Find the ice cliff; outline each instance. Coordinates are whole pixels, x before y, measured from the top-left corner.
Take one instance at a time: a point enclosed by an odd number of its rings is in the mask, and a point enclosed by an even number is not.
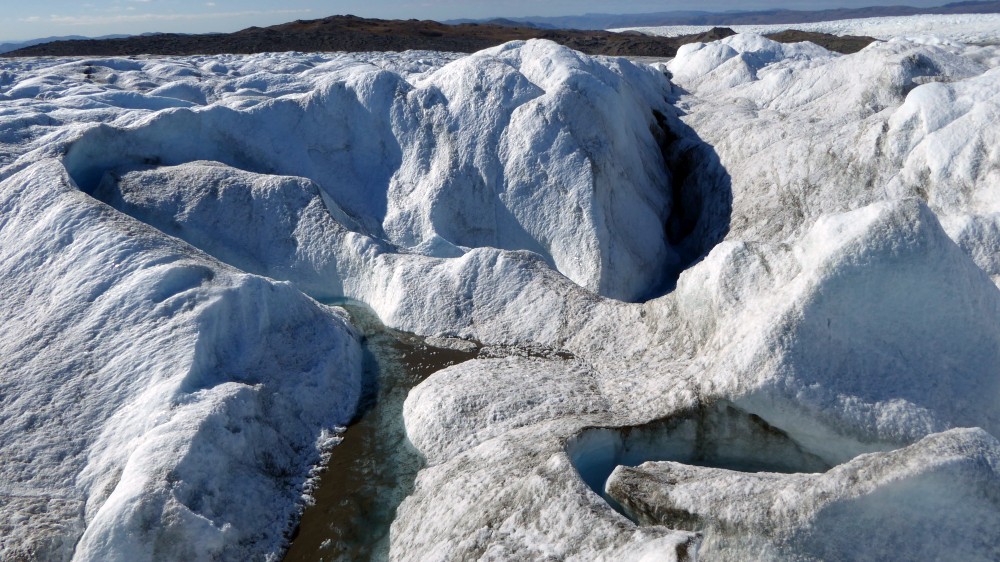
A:
[[[335,433],[354,413],[361,383],[358,345],[342,314],[313,300],[345,296],[368,303],[388,326],[424,335],[475,338],[493,353],[438,372],[414,389],[403,408],[408,435],[429,462],[393,522],[390,555],[397,559],[735,559],[761,554],[785,559],[878,558],[888,552],[953,552],[967,559],[995,560],[1000,544],[987,534],[1000,515],[1000,234],[1000,144],[990,123],[998,112],[1000,49],[929,40],[879,42],[854,55],[836,56],[810,44],[780,45],[753,34],[689,46],[656,68],[617,59],[593,59],[544,41],[512,43],[463,58],[427,53],[10,62],[0,76],[0,275],[5,290],[0,385],[0,556],[66,559],[260,559],[279,555],[318,459],[337,454]],[[865,534],[888,514],[906,514],[906,522]]]

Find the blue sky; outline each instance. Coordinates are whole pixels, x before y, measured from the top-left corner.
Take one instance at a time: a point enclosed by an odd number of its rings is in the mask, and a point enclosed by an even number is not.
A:
[[[554,15],[570,15],[591,12],[614,13],[647,12],[696,9],[714,11],[779,7],[798,9],[812,9],[834,7],[856,7],[883,4],[902,4],[920,6],[940,5],[950,0],[771,0],[705,0],[695,3],[689,1],[615,0],[313,0],[6,0],[0,14],[0,41],[20,40],[50,36],[77,35],[134,34],[153,31],[198,33],[214,31],[229,32],[253,25],[264,26],[299,19],[311,19],[347,13],[368,17],[445,19],[471,17]]]

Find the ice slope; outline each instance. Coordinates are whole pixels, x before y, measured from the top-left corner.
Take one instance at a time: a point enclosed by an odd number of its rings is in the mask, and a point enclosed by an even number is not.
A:
[[[867,36],[882,40],[901,38],[934,37],[967,44],[1000,44],[1000,14],[956,14],[952,15],[924,15],[866,18],[795,24],[749,25],[735,25],[727,26],[740,33],[768,34],[790,29],[839,35]],[[664,26],[660,27],[642,27],[622,29],[616,31],[634,30],[649,34],[668,37],[705,32],[712,26]]]
[[[734,207],[750,204],[756,209],[734,209],[734,216],[746,215],[745,221],[732,220],[733,227],[747,238],[783,236],[830,209],[851,209],[883,198],[920,197],[937,213],[951,236],[994,278],[1000,273],[989,249],[991,235],[995,240],[996,221],[997,143],[993,128],[983,125],[994,118],[998,109],[995,86],[998,49],[903,41],[878,43],[852,56],[809,56],[810,47],[783,47],[757,36],[738,35],[712,45],[689,44],[668,66],[679,86],[692,94],[679,102],[690,112],[685,121],[716,148],[729,175],[747,178],[740,188],[755,193],[752,199],[734,194]],[[786,215],[782,221],[757,219],[765,214]],[[748,65],[748,57],[766,64]],[[792,51],[775,58],[775,50]]]
[[[345,56],[315,72],[308,54],[229,60],[277,68],[254,92],[217,97],[202,108],[105,109],[114,120],[66,107],[58,125],[36,118],[9,121],[3,137],[28,139],[6,155],[0,177],[70,178],[108,208],[72,193],[110,218],[139,226],[161,243],[198,247],[204,260],[242,280],[239,270],[290,283],[275,285],[321,297],[342,293],[370,304],[386,325],[422,334],[470,337],[486,345],[482,358],[436,373],[414,389],[403,407],[408,434],[429,461],[393,523],[390,556],[397,559],[693,559],[699,548],[746,557],[766,547],[785,559],[862,554],[836,538],[853,516],[872,517],[871,497],[899,511],[912,506],[948,506],[948,520],[936,509],[913,510],[906,526],[865,538],[873,551],[927,540],[905,529],[949,528],[948,546],[988,559],[997,545],[954,521],[994,518],[1000,413],[1000,298],[994,191],[998,166],[992,127],[998,50],[928,40],[883,42],[851,56],[835,56],[811,45],[782,46],[758,36],[740,35],[717,43],[687,47],[666,68],[674,78],[618,60],[590,59],[541,41],[511,44],[408,76],[396,71],[423,54],[388,55],[378,67]],[[657,506],[670,492],[654,473],[611,503],[599,495],[617,465],[667,460],[693,491],[701,480],[719,482],[721,491],[676,504],[695,521],[735,521],[734,530],[677,523],[635,525],[611,504]],[[640,304],[607,297],[631,287],[649,287],[685,253],[695,258],[706,255],[681,273],[674,290]],[[780,470],[824,474],[758,475],[760,450],[788,453]],[[67,79],[46,63],[5,80]],[[785,489],[804,495],[783,512],[767,511],[769,498]],[[826,485],[838,499],[832,512],[801,489]],[[660,270],[636,275],[640,256],[661,251]],[[45,99],[8,100],[12,107],[64,103],[61,89]],[[316,78],[302,90],[269,98],[273,83],[301,83]],[[48,523],[36,517],[14,527],[27,537]],[[657,228],[628,228],[623,218],[646,216]],[[947,501],[955,486],[985,501]],[[850,478],[875,468],[881,476],[868,484]],[[191,59],[167,60],[163,68],[187,67]]]
[[[348,58],[319,64],[310,56],[244,61],[222,85],[227,60],[100,60],[12,65],[4,95],[8,116],[36,111],[40,117],[4,121],[6,222],[8,285],[21,278],[27,286],[11,296],[18,322],[8,322],[4,340],[15,354],[2,373],[18,403],[5,406],[5,450],[24,459],[4,466],[16,489],[5,490],[4,555],[82,559],[243,559],[276,554],[282,546],[311,469],[333,441],[326,432],[350,419],[358,393],[358,351],[342,321],[298,292],[324,297],[398,290],[385,279],[451,264],[437,255],[518,256],[550,276],[557,257],[597,290],[643,292],[669,272],[674,258],[662,237],[638,236],[643,226],[661,230],[671,206],[654,109],[666,109],[662,76],[622,61],[605,65],[545,42],[500,48],[411,86],[402,75]],[[484,209],[445,188],[483,189],[451,177],[484,174],[494,209]],[[555,247],[536,254],[462,248],[434,233],[435,224],[461,242]],[[78,392],[39,410],[53,374],[76,385]],[[73,447],[36,439],[35,425],[52,434],[59,425],[81,437]],[[581,261],[571,241],[588,236],[595,265]],[[499,109],[495,123],[480,131],[471,116]],[[463,228],[454,227],[455,204],[475,214]],[[61,226],[52,233],[33,213],[49,211]],[[83,240],[63,263],[51,262],[71,240]],[[66,288],[54,298],[26,298],[49,286]],[[389,207],[389,194],[402,190],[414,201]],[[575,206],[568,218],[536,202]],[[258,87],[248,93],[243,75],[254,68]],[[621,179],[636,181],[634,194],[617,193]],[[483,240],[475,231],[503,208]],[[513,82],[522,84],[509,101],[496,100]],[[604,139],[602,127],[620,126],[620,138]],[[246,275],[239,270],[292,281],[294,286]],[[62,512],[46,517],[30,516],[42,505]],[[493,69],[470,83],[463,80],[480,67]],[[620,262],[625,275],[613,279],[607,272]],[[610,229],[633,232],[619,243]],[[552,179],[521,177],[547,171]],[[53,315],[53,303],[69,316]]]
[[[708,529],[700,553],[710,559],[782,558],[879,560],[884,559],[993,560],[1000,555],[1000,547],[991,535],[1000,522],[1000,460],[997,439],[979,429],[950,431],[929,436],[906,448],[886,454],[862,455],[824,474],[747,473],[668,462],[644,464],[636,468],[618,467],[608,483],[609,492],[640,520],[655,524]],[[760,528],[762,536],[749,540],[735,529]],[[935,518],[921,516],[931,511]]]
[[[667,112],[662,77],[621,60],[603,64],[543,41],[495,48],[455,62],[411,84],[400,75],[360,62],[330,63],[314,89],[301,95],[290,93],[251,107],[231,107],[225,101],[206,107],[123,116],[119,122],[87,129],[79,137],[49,138],[21,162],[66,151],[65,164],[83,189],[93,191],[106,171],[127,170],[145,164],[178,164],[209,159],[258,173],[275,173],[309,178],[368,235],[413,252],[436,257],[455,257],[474,247],[532,250],[576,283],[608,297],[638,300],[676,275],[680,259],[673,247],[657,234],[671,216],[670,176],[663,165],[655,112]]]
[[[342,225],[357,225],[350,217],[331,202],[327,206],[316,183],[301,177],[254,174],[217,163],[196,161],[176,166],[163,166],[120,174],[105,173],[93,196],[118,210],[185,241],[242,270],[277,279],[292,279],[300,289],[317,298],[327,299],[343,296],[345,292],[341,279],[350,276],[346,269],[358,259],[353,256],[386,252],[389,246],[352,232]],[[358,241],[350,245],[348,238]]]
[[[748,310],[734,302],[732,324],[720,327],[715,345],[720,352],[708,359],[703,386],[721,394],[742,397],[734,401],[749,411],[768,411],[767,420],[831,463],[842,462],[870,443],[882,441],[909,442],[927,434],[950,427],[978,426],[1000,433],[1000,416],[990,402],[1000,395],[1000,382],[996,368],[1000,363],[1000,292],[993,290],[988,277],[948,238],[929,209],[913,199],[894,202],[877,203],[851,212],[822,216],[789,251],[776,246],[724,247],[706,273],[726,280],[749,272],[736,270],[749,262],[761,277],[751,282],[761,292],[742,290],[738,298],[749,303]],[[680,297],[698,299],[682,304],[698,317],[707,318],[704,303],[719,294],[705,289],[704,277],[693,275],[681,280]],[[858,441],[855,449],[841,450],[849,435]],[[836,441],[824,434],[831,429],[841,434]],[[978,397],[967,396],[968,388],[977,388]]]
[[[996,83],[996,51],[930,41],[879,43],[856,55],[837,57],[808,45],[785,46],[745,34],[712,44],[687,47],[669,64],[683,121],[717,151],[719,162],[731,179],[733,205],[728,239],[682,275],[675,293],[637,306],[596,301],[567,287],[533,281],[511,290],[493,272],[469,273],[452,283],[457,289],[474,279],[473,307],[463,333],[480,339],[531,340],[565,350],[588,366],[589,373],[553,377],[555,368],[525,378],[547,381],[538,391],[508,368],[472,363],[435,375],[412,393],[405,408],[408,428],[434,465],[418,478],[417,492],[404,503],[394,528],[395,551],[439,555],[619,558],[633,539],[626,526],[618,531],[592,506],[569,506],[576,481],[558,471],[568,463],[585,473],[602,464],[660,458],[671,446],[654,437],[621,454],[617,431],[589,434],[590,427],[626,427],[623,436],[657,418],[669,426],[678,412],[717,400],[730,400],[830,467],[840,465],[860,453],[891,450],[952,427],[979,426],[996,436],[1000,340],[1000,295],[990,279],[998,250],[990,221],[998,166],[991,126],[994,102],[978,82]],[[960,521],[996,514],[996,503],[953,502],[954,519],[933,510],[916,510],[911,528],[933,529],[938,521],[958,534],[944,543],[978,558],[991,559],[997,545]],[[887,482],[876,495],[905,511],[912,496],[947,497],[957,481],[971,494],[996,488],[996,474],[972,475],[958,464],[945,464],[934,477],[916,479],[912,494],[898,495]],[[875,553],[901,543],[926,546],[926,540],[896,528],[893,534],[865,536]],[[771,540],[751,524],[740,528],[736,558],[749,556]],[[795,560],[820,544],[839,556],[852,545],[816,538],[774,555]],[[426,332],[455,322],[415,305],[409,328]],[[912,465],[934,466],[935,451],[918,448]],[[606,546],[597,549],[578,533],[593,527]],[[420,515],[429,511],[444,518],[424,533]],[[690,547],[660,549],[664,558],[687,556]],[[977,445],[992,459],[998,448],[992,437]],[[747,514],[766,507],[756,499],[740,505]],[[449,497],[451,511],[437,512],[432,503]],[[901,463],[900,457],[881,451],[878,462]],[[842,516],[824,536],[837,537]],[[780,513],[773,524],[795,526]],[[652,526],[654,536],[670,536],[663,527]]]
[[[625,520],[577,499],[580,482],[569,466],[584,474],[616,460],[616,429],[594,438],[580,438],[594,427],[623,428],[623,436],[657,418],[669,427],[679,412],[729,399],[824,465],[835,466],[865,452],[891,450],[945,428],[970,425],[1000,431],[996,409],[1000,339],[1000,291],[945,234],[926,207],[915,200],[880,204],[824,219],[795,247],[725,241],[702,262],[683,274],[676,292],[641,307],[589,302],[571,292],[530,302],[531,316],[551,319],[541,328],[530,321],[526,331],[541,334],[577,359],[541,368],[471,362],[434,375],[410,394],[404,411],[409,432],[432,466],[418,477],[416,494],[407,499],[393,528],[394,551],[422,555],[525,557],[616,558],[632,555],[636,538]],[[479,301],[487,309],[468,329],[477,336],[495,329],[490,319],[516,314],[520,294],[500,307],[497,298]],[[660,553],[682,559],[696,537],[654,526],[641,541],[668,540],[684,546]],[[654,435],[631,449],[629,463],[660,458],[670,448]],[[946,493],[948,478],[965,481],[964,473],[946,466],[947,477],[929,483],[924,494]],[[916,517],[931,527],[938,515],[930,510]],[[503,294],[503,285],[490,285],[475,294]],[[760,444],[747,436],[740,446],[754,451]],[[449,510],[437,511],[432,505],[448,497]],[[751,528],[740,535],[751,543],[759,538]],[[590,529],[600,548],[581,536]],[[421,513],[437,514],[430,528]]]
[[[279,549],[296,514],[310,468],[334,442],[334,430],[351,419],[360,391],[360,351],[353,333],[339,315],[307,298],[290,286],[241,273],[80,193],[57,161],[43,160],[5,179],[0,187],[0,233],[4,240],[0,270],[7,305],[2,310],[2,422],[0,426],[3,559],[141,560],[146,559],[244,559]]]

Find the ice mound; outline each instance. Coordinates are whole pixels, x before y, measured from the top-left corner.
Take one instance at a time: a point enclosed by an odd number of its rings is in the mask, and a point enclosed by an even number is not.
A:
[[[533,251],[577,284],[602,295],[623,300],[640,300],[676,275],[682,261],[663,233],[673,210],[670,172],[664,164],[661,129],[670,128],[672,111],[664,100],[668,84],[654,71],[622,60],[599,62],[547,41],[509,44],[461,59],[411,84],[401,76],[374,66],[354,63],[330,70],[311,93],[287,95],[243,109],[218,104],[204,108],[161,111],[122,126],[104,125],[89,129],[66,145],[65,165],[83,190],[94,191],[106,172],[122,173],[148,165],[179,165],[202,160],[216,161],[251,172],[310,178],[360,232],[409,251],[435,257],[456,257],[478,246]]]
[[[996,111],[995,87],[996,77],[984,48],[899,40],[874,44],[854,55],[832,57],[797,54],[776,58],[745,80],[746,72],[722,65],[689,76],[675,75],[678,85],[691,93],[678,101],[689,113],[683,120],[717,151],[721,163],[733,180],[733,236],[747,239],[780,240],[801,235],[802,230],[826,212],[850,210],[885,198],[919,197],[928,203],[957,242],[992,276],[998,276],[987,251],[996,211],[992,196],[1000,157],[994,147],[993,128],[984,126]],[[729,38],[733,51],[756,53],[762,46],[737,36]],[[699,51],[679,55],[668,67],[680,70],[697,64]]]
[[[352,232],[349,227],[359,228],[350,216],[324,196],[315,183],[305,178],[251,173],[214,162],[193,162],[185,164],[133,170],[120,175],[105,173],[93,196],[121,211],[207,252],[222,261],[243,270],[276,279],[293,281],[300,288],[316,298],[329,299],[346,295],[341,279],[350,276],[347,270],[357,255],[388,250],[388,246]],[[349,245],[348,238],[356,238],[357,244]]]
[[[966,14],[867,17],[856,19],[844,19],[809,23],[736,25],[727,26],[740,33],[753,34],[772,34],[793,28],[802,31],[824,33],[842,36],[846,35],[865,36],[887,41],[899,39],[910,41],[917,40],[929,44],[995,45],[1000,42],[1000,14],[970,13]],[[628,28],[643,33],[668,37],[702,33],[709,30],[711,26],[664,26]]]
[[[418,474],[416,491],[402,503],[392,529],[390,553],[398,557],[426,558],[462,552],[462,556],[510,559],[569,558],[641,559],[645,554],[670,560],[672,552],[695,554],[698,540],[694,533],[676,532],[662,527],[638,528],[612,510],[577,477],[570,458],[564,453],[565,440],[587,423],[606,419],[611,405],[602,397],[595,372],[577,359],[553,356],[544,358],[512,357],[472,361],[437,373],[416,388],[407,399],[404,409],[408,433],[427,457],[429,467]],[[448,509],[438,511],[433,505],[443,496],[452,498]],[[419,517],[430,510],[436,515],[429,519]]]
[[[901,173],[889,183],[893,189],[910,191],[924,197],[941,217],[942,224],[959,245],[975,259],[976,263],[1000,282],[1000,267],[995,250],[1000,224],[1000,151],[997,147],[1000,139],[993,127],[981,127],[981,123],[992,122],[1000,110],[1000,100],[995,89],[999,70],[993,69],[981,75],[960,82],[930,83],[912,91],[903,104],[890,118],[890,153],[901,166]]]
[[[724,39],[707,44],[703,43],[692,43],[681,46],[676,56],[667,66],[672,75],[681,81],[687,82],[691,80],[705,81],[715,74],[723,74],[726,78],[718,80],[718,87],[730,87],[758,79],[757,72],[770,65],[780,61],[793,60],[806,60],[828,58],[836,55],[812,43],[797,43],[791,44],[781,43],[753,34],[737,34]]]
[[[698,443],[696,428],[680,441],[637,437],[643,427],[670,427],[682,412],[702,411],[723,400],[787,438],[805,459],[797,470],[818,471],[873,451],[897,475],[937,454],[924,447],[914,456],[890,452],[951,428],[977,426],[994,435],[1000,431],[995,404],[1000,388],[1000,293],[983,269],[998,252],[992,228],[977,218],[954,219],[977,211],[972,198],[988,198],[998,164],[987,152],[968,168],[961,159],[941,160],[949,172],[931,176],[920,171],[933,160],[904,135],[896,124],[924,89],[944,86],[959,91],[996,78],[973,49],[914,42],[879,44],[853,56],[835,57],[809,47],[785,52],[758,38],[738,37],[711,49],[760,52],[754,73],[710,65],[701,70],[720,79],[676,76],[675,102],[687,112],[681,119],[717,150],[719,162],[732,179],[732,217],[727,239],[681,276],[675,292],[638,306],[595,299],[524,269],[512,288],[487,267],[433,281],[436,287],[468,287],[473,302],[449,316],[439,314],[428,296],[405,324],[420,331],[463,325],[462,333],[487,341],[531,341],[561,349],[575,357],[571,362],[536,362],[533,366],[472,362],[434,375],[415,389],[405,406],[408,430],[433,465],[419,476],[415,493],[402,505],[394,527],[393,552],[461,552],[505,556],[636,557],[634,528],[610,506],[579,500],[580,480],[601,480],[616,464],[665,458],[673,443]],[[772,548],[749,524],[722,536],[712,528],[648,525],[640,544],[670,543],[658,553],[665,559],[689,557],[703,530],[707,553],[718,552],[729,543]],[[946,477],[915,477],[910,485],[935,497],[949,478],[960,479],[963,490],[992,490],[996,474],[983,477],[948,467]],[[840,557],[850,546],[825,529],[790,550],[769,550],[776,558],[795,559],[801,552]],[[957,524],[952,547],[987,560],[996,546],[980,541],[982,529],[965,534]],[[867,492],[905,513],[910,496],[893,492],[894,475]],[[704,443],[723,439],[733,451],[753,451],[752,432],[711,433]],[[979,117],[949,131],[957,140],[990,135],[989,120]],[[882,542],[866,533],[866,547],[880,553],[907,539],[902,525]],[[968,514],[954,501],[955,522],[996,508],[990,501],[971,503]],[[627,455],[614,453],[618,433],[632,436]],[[954,198],[947,217],[937,220],[945,208],[935,190]],[[745,513],[761,513],[767,503],[740,503]],[[435,511],[434,502],[447,497],[449,511]],[[430,512],[441,518],[428,528],[422,514]],[[916,528],[927,528],[934,516],[913,520]],[[597,544],[582,535],[591,528]],[[687,64],[680,55],[670,66]]]
[[[563,557],[633,556],[631,526],[607,505],[604,511],[578,499],[580,480],[598,491],[615,465],[669,459],[749,470],[818,471],[845,462],[861,453],[892,450],[953,426],[981,426],[995,433],[1000,337],[1000,292],[938,225],[931,211],[918,200],[878,203],[852,212],[826,215],[795,246],[725,242],[682,276],[676,291],[635,311],[585,301],[571,291],[563,294],[557,307],[535,302],[548,324],[530,328],[543,336],[563,332],[557,340],[573,358],[474,361],[436,373],[412,392],[404,408],[408,432],[433,465],[418,477],[416,492],[402,505],[394,526],[393,551],[422,554],[494,548],[501,556],[538,556],[541,543]],[[689,548],[701,526],[646,527],[646,541],[662,540]],[[449,497],[449,510],[429,528],[423,516],[441,497]],[[712,405],[729,401],[740,415],[713,414]],[[593,530],[600,545],[582,540],[583,529]],[[739,541],[755,541],[753,532],[734,531]],[[970,478],[965,485],[976,490],[980,480]],[[524,525],[537,534],[525,537]]]
[[[538,362],[515,358],[471,361],[449,370],[413,390],[405,403],[404,416],[408,423],[410,439],[427,457],[429,463],[436,464],[503,433],[541,421],[564,416],[606,411],[609,407],[593,384],[592,375],[583,365],[571,360]],[[477,380],[478,393],[455,393],[457,380]],[[553,388],[559,388],[560,400],[547,400],[545,395],[551,393]],[[504,387],[519,386],[517,393]],[[499,395],[497,400],[488,399],[490,395]]]
[[[721,559],[845,559],[880,560],[885,558],[991,560],[1000,555],[1000,546],[990,537],[1000,521],[1000,441],[980,429],[965,429],[933,434],[899,451],[863,455],[821,474],[748,473],[669,462],[644,464],[636,468],[618,467],[608,482],[608,492],[639,520],[654,525],[703,529],[702,556]]]
[[[0,183],[0,234],[7,241],[0,256],[0,275],[8,298],[19,305],[2,309],[3,384],[0,441],[2,453],[0,496],[14,504],[2,516],[3,559],[133,560],[190,558],[247,559],[279,549],[295,517],[309,470],[332,444],[334,430],[351,419],[360,393],[360,348],[343,319],[289,286],[239,272],[81,194],[57,161],[47,160],[28,167]],[[46,517],[27,516],[41,509],[53,511]]]
[[[811,45],[782,46],[751,34],[684,49],[664,73],[616,59],[591,59],[546,42],[513,43],[451,62],[425,55],[287,55],[91,62],[12,64],[0,90],[0,137],[5,281],[27,305],[5,309],[10,352],[34,354],[0,371],[24,402],[3,402],[0,445],[25,460],[0,468],[30,476],[28,483],[2,491],[4,548],[86,558],[243,557],[276,553],[326,429],[348,419],[358,371],[351,333],[331,311],[302,296],[355,298],[369,304],[387,326],[426,335],[471,338],[482,344],[481,358],[437,372],[414,389],[403,406],[407,432],[428,461],[393,522],[389,557],[400,559],[693,559],[699,554],[761,552],[779,559],[861,556],[843,538],[855,533],[869,552],[906,546],[908,529],[927,534],[936,520],[951,534],[940,544],[970,558],[995,558],[996,476],[1000,350],[1000,304],[994,136],[997,49],[930,40],[877,43],[855,55],[835,56]],[[81,420],[72,445],[21,436],[58,418]],[[240,471],[249,462],[251,504],[226,502],[244,489],[208,470]],[[99,397],[77,408],[52,381],[52,372]],[[129,371],[48,367],[92,360],[95,351],[109,364],[140,365]],[[93,391],[87,372],[119,376]],[[55,405],[35,418],[16,418],[36,403]],[[50,229],[44,216],[65,217],[65,227]],[[897,514],[902,524],[882,523],[878,513]],[[66,516],[36,515],[42,506]]]
[[[682,277],[677,294],[685,309],[698,318],[729,317],[710,302],[728,302],[733,324],[715,326],[719,348],[704,380],[706,390],[740,398],[734,401],[755,412],[769,412],[764,417],[830,463],[842,462],[878,442],[909,442],[931,432],[957,426],[978,426],[1000,433],[1000,419],[994,405],[1000,393],[1000,321],[1000,294],[987,276],[947,237],[928,208],[917,200],[875,204],[852,212],[825,216],[791,249],[772,251],[762,248],[722,248],[706,261],[705,267]],[[707,275],[726,280],[755,271],[764,278],[751,281],[759,290],[735,295],[705,290]],[[815,423],[819,420],[858,440],[853,448],[829,437]],[[747,267],[747,262],[762,259],[744,255],[749,251],[763,257],[764,267]],[[978,389],[975,395],[966,394],[969,387]]]

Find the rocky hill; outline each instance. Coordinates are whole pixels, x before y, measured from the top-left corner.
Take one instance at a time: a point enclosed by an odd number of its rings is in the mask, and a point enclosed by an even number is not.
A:
[[[636,33],[615,33],[603,31],[556,30],[513,26],[509,23],[446,25],[435,21],[366,19],[348,15],[297,21],[263,28],[253,27],[229,34],[160,34],[113,39],[58,41],[32,46],[10,52],[5,56],[104,56],[221,54],[225,53],[244,54],[293,51],[346,51],[350,52],[422,50],[473,52],[514,40],[548,39],[591,55],[674,57],[679,46],[690,43],[716,40],[734,34],[729,28],[717,28],[705,33],[668,38],[648,36]],[[835,41],[820,34],[806,34],[796,41],[808,39],[839,52],[856,52],[874,40],[864,37],[839,38]]]

